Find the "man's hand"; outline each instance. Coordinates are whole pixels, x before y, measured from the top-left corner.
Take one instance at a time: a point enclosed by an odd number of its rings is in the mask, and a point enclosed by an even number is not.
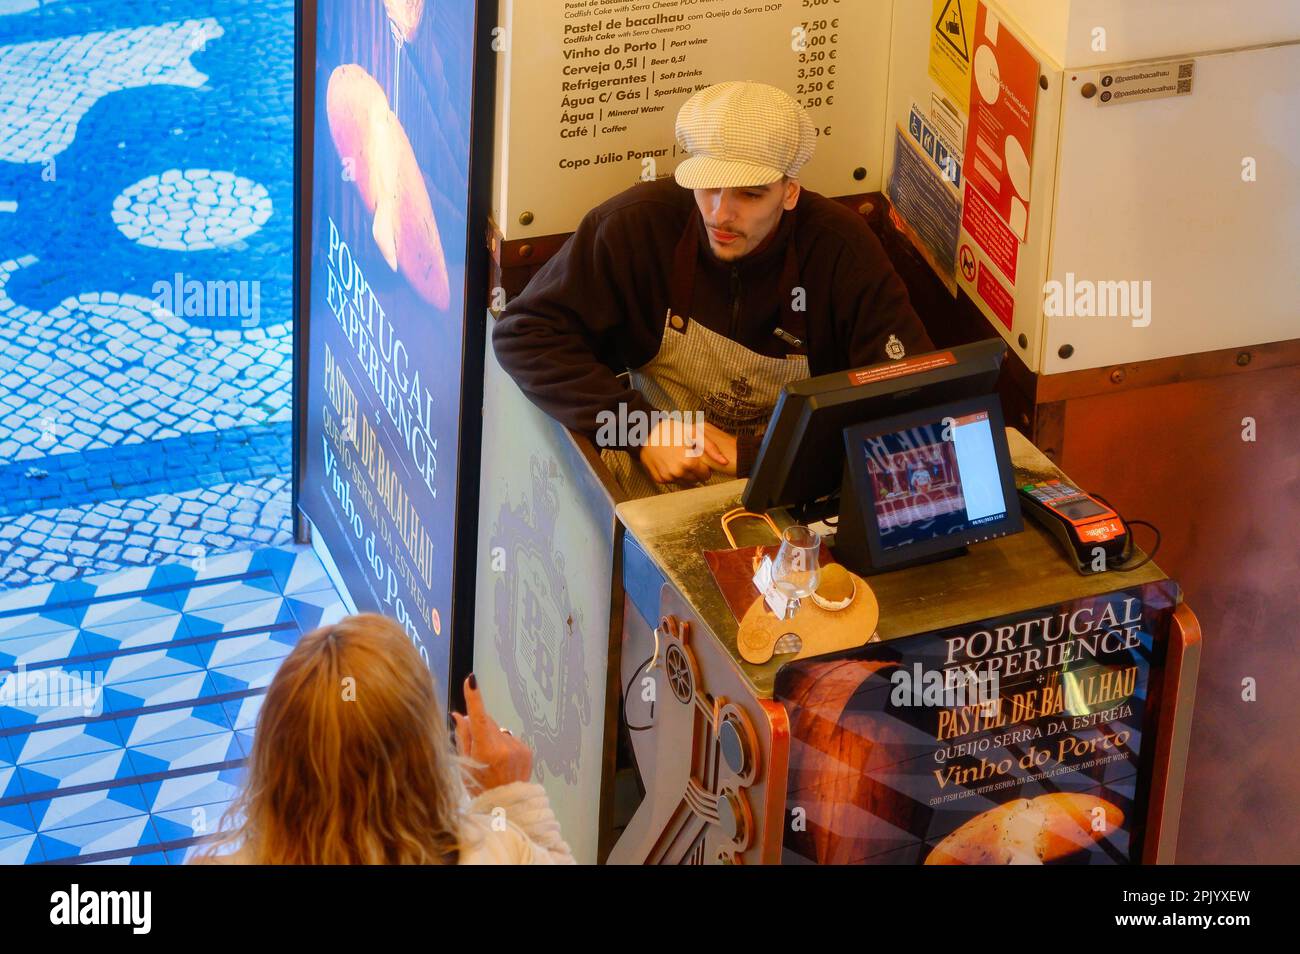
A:
[[[646,446],[641,448],[639,456],[641,463],[653,480],[659,483],[702,483],[708,480],[714,469],[724,469],[730,464],[733,474],[735,465],[734,450],[730,459],[710,438],[708,424],[700,434],[694,424],[667,419],[659,422],[651,433]]]
[[[718,450],[724,461],[720,462],[714,458],[706,456],[709,465],[713,470],[733,476],[737,476],[737,438],[717,427],[706,423],[704,427],[704,435],[707,446],[711,445]]]
[[[515,781],[526,781],[531,777],[533,753],[526,743],[502,729],[487,712],[472,674],[464,683],[464,692],[467,715],[453,712],[458,750],[463,757],[481,764],[482,768],[466,767],[467,786],[472,796]]]

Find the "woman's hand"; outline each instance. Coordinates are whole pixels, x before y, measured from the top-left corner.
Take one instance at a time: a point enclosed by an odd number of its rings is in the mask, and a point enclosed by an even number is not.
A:
[[[527,744],[501,728],[486,711],[473,674],[465,680],[464,691],[467,715],[452,712],[460,755],[483,767],[466,766],[467,781],[471,796],[515,781],[527,781],[531,778],[533,754]]]

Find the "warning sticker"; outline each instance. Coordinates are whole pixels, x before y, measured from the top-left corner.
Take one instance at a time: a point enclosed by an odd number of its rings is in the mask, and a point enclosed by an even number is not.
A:
[[[1014,297],[1001,283],[990,269],[980,262],[976,290],[980,297],[1009,331],[1013,329],[1014,309]]]
[[[955,355],[950,351],[929,354],[848,372],[849,380],[852,385],[858,386],[954,365],[956,361]]]
[[[975,25],[978,0],[932,0],[932,29],[929,62],[929,74],[948,95],[964,116],[970,108],[971,68],[973,50],[971,42]]]
[[[956,107],[945,97],[937,93],[932,92],[930,118],[934,124],[948,139],[960,149],[964,150],[966,138],[966,126],[964,114],[959,114]]]
[[[966,281],[973,283],[976,278],[976,259],[975,254],[970,244],[964,243],[960,246],[958,259],[961,272]]]
[[[967,189],[962,215],[962,227],[1013,285],[1016,281],[1019,246],[1019,241],[990,205],[977,190]]]
[[[908,130],[912,138],[926,153],[938,169],[943,179],[959,189],[962,182],[961,170],[962,158],[959,148],[948,138],[937,129],[924,114],[921,107],[914,102],[909,115]]]

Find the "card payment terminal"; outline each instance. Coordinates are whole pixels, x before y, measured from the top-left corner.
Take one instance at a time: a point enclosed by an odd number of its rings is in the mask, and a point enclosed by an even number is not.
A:
[[[1045,482],[1020,486],[1019,492],[1025,511],[1053,534],[1072,558],[1078,571],[1085,574],[1113,568],[1125,561],[1128,554],[1129,530],[1125,522],[1112,508],[1074,486],[1060,480],[1051,480]],[[1097,561],[1098,549],[1104,554],[1104,561]]]

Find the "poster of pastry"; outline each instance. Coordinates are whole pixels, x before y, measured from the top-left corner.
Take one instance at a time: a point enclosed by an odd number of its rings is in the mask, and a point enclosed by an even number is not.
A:
[[[445,692],[448,666],[465,310],[465,267],[475,4],[406,0],[322,0],[317,4],[314,138],[305,463],[300,500],[359,609],[383,612],[402,623]]]
[[[970,865],[1009,864],[1132,864],[1140,861],[1154,747],[1155,697],[1170,617],[1179,600],[1176,585],[1164,581],[915,636],[869,644],[858,649],[788,664],[778,674],[774,691],[790,715],[791,749],[784,852],[786,863]]]

